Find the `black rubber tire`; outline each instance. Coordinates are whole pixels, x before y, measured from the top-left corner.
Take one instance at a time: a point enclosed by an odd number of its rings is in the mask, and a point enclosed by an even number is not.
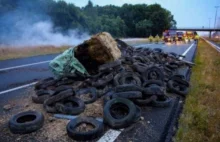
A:
[[[141,56],[133,56],[133,61],[132,59],[133,63],[137,62],[138,63],[145,63],[146,62],[144,58]]]
[[[72,89],[73,93],[74,92],[72,86],[62,85],[64,86],[60,86],[55,89],[53,95],[59,94],[61,92],[67,90]]]
[[[134,91],[138,91],[142,92],[144,90],[142,88],[136,85],[130,84],[126,84],[124,85],[120,85],[115,87],[115,92],[117,93],[121,92]]]
[[[150,86],[152,87],[145,88],[143,92],[143,95],[146,96],[146,95],[149,96],[153,95],[160,96],[165,95],[165,94],[162,89],[161,87],[157,86]]]
[[[41,90],[37,90],[36,93],[37,96],[50,95],[54,94],[53,93],[53,91],[49,90],[45,90],[39,89]]]
[[[70,89],[63,91],[59,93],[56,95],[52,96],[46,100],[44,101],[44,105],[43,105],[46,111],[50,113],[54,113],[57,112],[55,105],[55,103],[71,96],[73,96],[73,91]]]
[[[168,53],[170,54],[177,58],[178,56],[179,55],[173,52]]]
[[[52,80],[48,81],[44,83],[41,85],[41,89],[47,89],[47,87],[54,86],[56,86],[54,85],[58,82],[55,80]]]
[[[181,76],[180,76],[174,75],[176,76],[172,76],[171,79],[172,80],[177,82],[178,83],[182,85],[184,85],[188,87],[190,86],[188,81],[184,80],[186,79],[181,78]]]
[[[164,76],[163,71],[159,68],[155,66],[149,68],[146,70],[147,71],[143,73],[143,77],[145,81],[150,80],[159,80],[163,81],[164,80]],[[156,76],[155,77],[157,78],[153,78],[151,74],[153,72]]]
[[[51,96],[47,95],[38,96],[36,95],[32,95],[32,101],[37,104],[43,104],[45,100],[46,100]]]
[[[163,52],[163,50],[159,48],[155,48],[152,50],[159,53]]]
[[[141,116],[141,108],[138,106],[136,106],[136,113],[135,117],[134,122],[135,123],[139,121]]]
[[[90,141],[99,137],[102,136],[102,135],[104,131],[104,127],[103,123],[91,117],[78,117],[75,119],[73,119],[68,123],[66,128],[68,136],[75,140],[80,141],[88,141],[88,140]],[[84,123],[85,123],[93,125],[95,128],[92,130],[85,132],[80,132],[75,130],[80,124]]]
[[[58,81],[56,84],[57,88],[59,86],[70,85],[74,83],[75,82],[71,79],[65,79]]]
[[[29,111],[25,112],[22,112],[15,115],[10,118],[9,123],[9,128],[12,133],[17,134],[25,134],[30,133],[36,131],[42,127],[44,123],[44,117],[42,113],[34,111]]]
[[[35,85],[35,90],[44,89],[51,85],[54,85],[56,82],[54,78],[52,77],[48,77],[48,78],[38,81]]]
[[[74,97],[71,97],[67,98],[63,100],[61,101],[63,102],[58,102],[55,104],[56,108],[57,111],[64,114],[76,115],[82,113],[85,109],[85,104],[81,99]],[[68,102],[77,104],[77,106],[76,107],[72,106],[67,106],[65,103],[67,100]]]
[[[142,63],[135,62],[133,65],[133,67],[137,72],[142,73],[143,73],[147,70],[148,66],[146,64]]]
[[[121,65],[121,61],[120,60],[116,60],[116,61],[104,64],[99,66],[99,72],[111,71],[112,69],[117,67]]]
[[[162,101],[160,101],[158,97],[153,99],[152,102],[152,106],[157,107],[169,107],[171,105],[172,99],[170,97],[166,96],[165,95]]]
[[[142,98],[142,92],[136,91],[129,91],[127,92],[114,93],[113,95],[113,98],[122,97],[120,98],[133,99],[138,99]]]
[[[139,99],[134,100],[134,103],[139,106],[146,106],[152,103],[152,101],[156,98],[158,98],[154,95],[152,96],[147,96],[149,97],[145,96],[145,98]]]
[[[168,69],[174,70],[178,68],[178,66],[176,65],[166,64],[165,67],[170,68]]]
[[[136,107],[133,102],[127,99],[121,98],[115,98],[111,100],[106,103],[104,107],[104,113],[103,111],[104,117],[104,122],[106,123],[112,128],[118,129],[127,127],[133,123],[131,122],[134,122],[136,114]],[[113,117],[110,111],[111,108],[114,104],[122,104],[127,106],[128,110],[128,114],[124,117],[120,119],[117,119]],[[119,108],[120,110],[120,105],[119,106],[118,110]]]
[[[84,94],[88,94],[88,93],[92,96],[90,100],[83,100],[85,104],[89,104],[95,102],[97,99],[98,98],[96,88],[90,87],[92,88],[86,88],[75,91],[77,97],[78,95],[79,97]]]
[[[127,84],[134,84],[138,86],[141,86],[142,84],[142,83],[139,77],[137,77],[139,76],[131,72],[125,72],[117,74],[114,78],[114,82],[115,86],[117,86]],[[127,81],[125,81],[129,78],[132,78],[133,81],[136,81],[132,83],[127,83]]]
[[[57,113],[58,112],[55,105],[56,103],[48,105],[44,103],[46,102],[44,102],[43,106],[46,111],[46,112],[51,113]]]
[[[145,88],[155,85],[162,87],[164,86],[164,83],[160,80],[148,80],[143,83],[143,87]]]
[[[167,90],[170,92],[175,93],[179,95],[184,96],[184,97],[188,94],[189,90],[188,86],[182,85],[181,87],[182,89],[181,90],[177,89],[174,85],[175,82],[173,80],[169,80],[167,84]]]
[[[115,93],[114,90],[111,90],[107,92],[104,96],[103,101],[104,105],[109,101],[113,99],[113,94]]]
[[[92,82],[92,86],[95,87],[105,87],[108,83],[112,81],[114,77],[113,74],[114,73],[112,73],[108,74],[107,76],[105,76],[98,80],[94,82]]]

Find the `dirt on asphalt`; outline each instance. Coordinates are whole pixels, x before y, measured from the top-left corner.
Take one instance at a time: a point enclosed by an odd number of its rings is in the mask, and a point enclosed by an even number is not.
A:
[[[32,102],[31,96],[34,92],[34,90],[35,89],[31,88],[26,91],[26,94],[22,97],[18,99],[9,102],[8,104],[11,108],[8,110],[4,110],[4,111],[0,118],[0,127],[1,131],[0,136],[0,141],[9,142],[15,141],[18,142],[29,141],[36,142],[40,142],[44,141],[51,142],[55,141],[64,142],[75,141],[68,137],[66,130],[66,126],[70,120],[61,119],[57,119],[53,117],[53,114],[47,113],[44,109],[42,104],[36,104]],[[44,116],[44,123],[43,127],[39,130],[35,132],[28,134],[21,135],[19,134],[12,134],[9,129],[8,126],[8,122],[11,116],[21,112],[27,111],[29,110],[42,112]],[[86,105],[86,108],[84,112],[79,115],[81,116],[85,116],[102,117],[103,107],[103,103],[101,98],[94,103]]]

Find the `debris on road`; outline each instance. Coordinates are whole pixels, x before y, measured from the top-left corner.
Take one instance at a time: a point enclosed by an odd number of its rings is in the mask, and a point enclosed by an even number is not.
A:
[[[188,92],[189,84],[187,80],[192,66],[190,63],[180,60],[181,55],[178,55],[174,53],[166,53],[161,49],[157,48],[153,49],[140,47],[136,48],[128,45],[119,39],[113,40],[109,33],[102,33],[94,36],[89,40],[78,46],[73,50],[69,50],[59,58],[55,58],[55,60],[65,58],[65,54],[72,51],[71,55],[67,54],[67,60],[65,59],[64,63],[54,61],[51,63],[53,72],[57,70],[58,78],[47,78],[38,82],[35,86],[35,94],[32,95],[33,103],[42,104],[46,112],[51,113],[62,114],[76,116],[76,118],[71,120],[67,126],[68,135],[73,139],[84,140],[89,140],[83,137],[85,132],[77,132],[78,138],[73,137],[76,132],[72,130],[79,123],[86,123],[88,119],[92,123],[99,128],[105,126],[116,129],[124,128],[144,119],[141,115],[141,107],[149,106],[158,107],[169,107],[172,100],[168,92],[174,93],[182,96],[183,98]],[[101,136],[101,129],[99,133],[89,136],[90,140]],[[98,123],[90,117],[97,118],[103,118],[104,121]],[[184,69],[183,73],[178,69]],[[71,63],[72,59],[74,60],[72,66]],[[72,58],[74,54],[76,57]]]
[[[3,109],[6,111],[8,111],[13,107],[9,104],[5,105],[4,104]]]

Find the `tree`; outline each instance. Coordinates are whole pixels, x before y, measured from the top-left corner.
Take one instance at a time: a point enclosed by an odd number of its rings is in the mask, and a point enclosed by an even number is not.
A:
[[[129,4],[125,4],[121,7],[112,5],[102,6],[94,6],[91,0],[89,0],[86,6],[81,8],[76,6],[73,4],[69,4],[62,0],[54,1],[56,0],[34,0],[30,1],[18,0],[0,0],[0,17],[6,13],[18,9],[19,4],[23,4],[24,8],[30,8],[26,11],[38,11],[33,14],[32,19],[41,13],[44,13],[44,15],[48,15],[54,24],[54,28],[60,29],[64,32],[70,29],[78,29],[82,32],[86,31],[90,34],[95,34],[99,32],[106,31],[110,33],[116,37],[145,37],[151,35],[155,36],[157,34],[161,36],[162,32],[165,30],[176,26],[176,22],[171,12],[163,8],[158,4],[147,5],[145,4],[139,4],[133,5]],[[6,24],[2,26],[0,24],[0,29],[4,30]],[[37,20],[42,20],[41,18]],[[42,18],[43,16],[39,17]],[[7,27],[10,28],[10,26]]]

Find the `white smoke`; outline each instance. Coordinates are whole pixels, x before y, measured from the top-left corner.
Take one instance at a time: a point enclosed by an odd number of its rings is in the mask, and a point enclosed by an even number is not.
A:
[[[54,31],[53,26],[53,24],[49,21],[39,21],[41,22],[34,23],[31,25],[26,25],[25,27],[22,25],[15,25],[20,29],[20,33],[21,33],[19,37],[10,43],[11,45],[24,46],[29,46],[48,45],[58,46],[67,45],[76,45],[89,38],[89,35],[85,33],[79,36],[78,34],[78,30],[70,30],[65,34],[60,33],[62,32],[58,32]],[[23,27],[18,27],[21,26]]]
[[[83,35],[81,31],[75,29],[71,29],[67,31],[62,30],[62,27],[55,27],[52,21],[50,16],[45,12],[42,7],[46,10],[47,4],[42,3],[45,1],[37,0],[32,1],[28,0],[18,0],[14,1],[9,1],[13,3],[15,2],[17,6],[13,9],[0,14],[0,45],[9,46],[31,46],[50,45],[54,46],[71,45],[76,45],[89,38],[89,35],[85,33]]]

